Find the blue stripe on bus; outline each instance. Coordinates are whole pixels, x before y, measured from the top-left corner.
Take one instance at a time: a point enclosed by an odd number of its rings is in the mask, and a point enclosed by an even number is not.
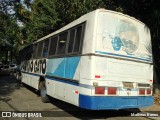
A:
[[[73,79],[74,76],[80,60],[80,57],[70,57],[66,59],[65,73],[65,78],[68,78]]]
[[[77,80],[69,79],[71,80],[66,80],[66,78],[56,78],[56,76],[50,76],[52,77],[46,76],[44,77],[50,80],[54,80],[60,82],[61,82],[73,85],[78,86],[89,89],[92,89],[96,86],[91,85],[83,84],[77,82]],[[30,73],[22,71],[23,73],[31,75],[40,77],[41,75],[40,74]],[[121,91],[127,91],[127,89],[125,88],[117,88]],[[138,91],[138,88],[133,88],[130,90],[134,91]],[[108,86],[104,86],[107,90],[107,87],[110,87]]]
[[[105,54],[116,56],[123,57],[136,59],[141,60],[152,62],[153,61],[149,58],[140,58],[129,56],[117,54],[107,52],[97,51],[96,52],[96,53]]]
[[[145,107],[153,105],[153,97],[151,96],[128,96],[130,97],[122,96],[90,96],[79,94],[79,107],[87,109],[96,110],[114,109],[118,109],[131,108],[138,108]]]
[[[46,79],[52,80],[65,83],[67,84],[76,85],[74,86],[79,86],[79,83],[73,80],[65,80],[62,78],[63,79],[57,78],[52,78],[55,76],[51,77],[45,76]],[[22,71],[22,73],[28,74],[31,75],[40,77],[42,75],[31,73],[30,73]],[[84,85],[82,84],[83,87],[86,87],[90,85]]]
[[[46,79],[52,80],[65,83],[68,84],[69,84],[82,87],[85,88],[91,89],[95,87],[91,85],[82,84],[78,83],[78,82],[71,79],[69,80],[64,80],[67,78],[56,78],[56,75],[54,79],[54,75],[53,77],[45,76]],[[22,73],[28,74],[31,75],[40,77],[42,75],[31,73],[30,73],[22,71]]]
[[[46,76],[48,77],[44,77],[50,80],[52,80],[64,83],[76,86],[79,86],[79,83],[73,80],[68,81],[70,80],[64,80],[57,78],[53,78]]]
[[[79,86],[81,87],[90,89],[94,88],[94,86],[85,84],[80,84]]]
[[[56,76],[69,79],[73,79],[77,68],[80,60],[80,57],[68,57],[66,58],[62,58],[48,59],[47,66],[47,68],[46,75],[55,76]]]
[[[47,79],[56,81],[65,83],[77,86],[79,86],[79,83],[74,81],[75,80],[63,80],[63,77],[62,79],[58,78],[56,78],[45,76],[46,79],[47,77]],[[31,75],[40,77],[42,75],[38,74],[30,73],[22,71],[22,73],[28,74]]]

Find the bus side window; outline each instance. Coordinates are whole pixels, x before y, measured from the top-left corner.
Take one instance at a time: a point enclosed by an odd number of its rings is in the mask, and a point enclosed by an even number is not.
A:
[[[76,35],[76,36],[74,44],[74,48],[73,52],[76,53],[74,52],[79,52],[80,48],[80,44],[82,35],[82,26],[80,26],[77,28]]]
[[[34,44],[33,49],[32,58],[36,58],[38,46],[38,44]]]
[[[47,57],[48,55],[48,51],[49,39],[48,39],[44,41],[43,51],[42,56],[43,57]]]
[[[52,37],[50,41],[49,55],[49,56],[54,55],[55,55],[56,51],[57,43],[58,37],[56,36],[57,37]]]
[[[42,55],[43,42],[42,40],[41,42],[39,42],[38,46],[37,57],[41,57]]]
[[[20,51],[18,57],[18,63],[19,65],[22,61],[22,51]]]
[[[23,61],[25,61],[27,57],[27,48],[24,48],[23,55]]]
[[[21,52],[21,61],[24,61],[24,48]]]
[[[77,30],[73,29],[70,31],[70,36],[68,48],[68,53],[72,53],[73,49],[75,36],[75,31]]]
[[[32,57],[33,45],[30,45],[27,49],[27,53],[26,57],[28,57],[25,59],[30,60]]]
[[[64,32],[66,33],[63,33],[59,35],[59,39],[57,49],[57,53],[58,55],[62,55],[65,54],[65,51],[67,39],[68,32]]]

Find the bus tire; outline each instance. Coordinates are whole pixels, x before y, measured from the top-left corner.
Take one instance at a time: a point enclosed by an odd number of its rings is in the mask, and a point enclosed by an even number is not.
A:
[[[41,84],[40,91],[41,99],[43,103],[48,103],[49,101],[49,99],[47,95],[47,89],[46,91],[45,81],[42,81]]]

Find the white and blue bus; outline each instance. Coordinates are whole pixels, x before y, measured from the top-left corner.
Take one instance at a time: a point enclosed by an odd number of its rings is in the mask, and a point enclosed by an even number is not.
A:
[[[148,27],[137,19],[121,13],[102,9],[97,9],[81,17],[60,29],[38,40],[20,51],[20,59],[21,73],[19,74],[22,82],[40,91],[42,102],[48,102],[48,96],[67,102],[82,108],[93,110],[119,109],[128,108],[140,108],[149,106],[153,104],[152,90],[153,78],[153,72],[152,55],[150,31]]]

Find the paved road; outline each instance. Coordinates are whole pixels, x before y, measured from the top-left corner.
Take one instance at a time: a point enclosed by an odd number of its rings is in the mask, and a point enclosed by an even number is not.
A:
[[[48,120],[57,120],[57,119],[61,120],[65,120],[90,119],[97,119],[122,120],[120,119],[129,120],[127,119],[134,120],[146,120],[149,118],[139,117],[131,117],[131,115],[132,111],[120,110],[97,111],[92,111],[81,109],[77,107],[67,103],[52,98],[50,103],[42,103],[40,98],[38,94],[34,89],[29,87],[29,86],[20,87],[17,81],[14,76],[0,76],[0,111],[17,111],[21,112],[32,111],[38,111],[44,116],[49,115],[47,116],[49,117],[35,118],[29,117],[21,118],[2,118],[1,116],[0,120],[4,119],[5,120],[35,120],[35,119],[39,120],[43,119]],[[51,117],[48,116],[53,116]]]

